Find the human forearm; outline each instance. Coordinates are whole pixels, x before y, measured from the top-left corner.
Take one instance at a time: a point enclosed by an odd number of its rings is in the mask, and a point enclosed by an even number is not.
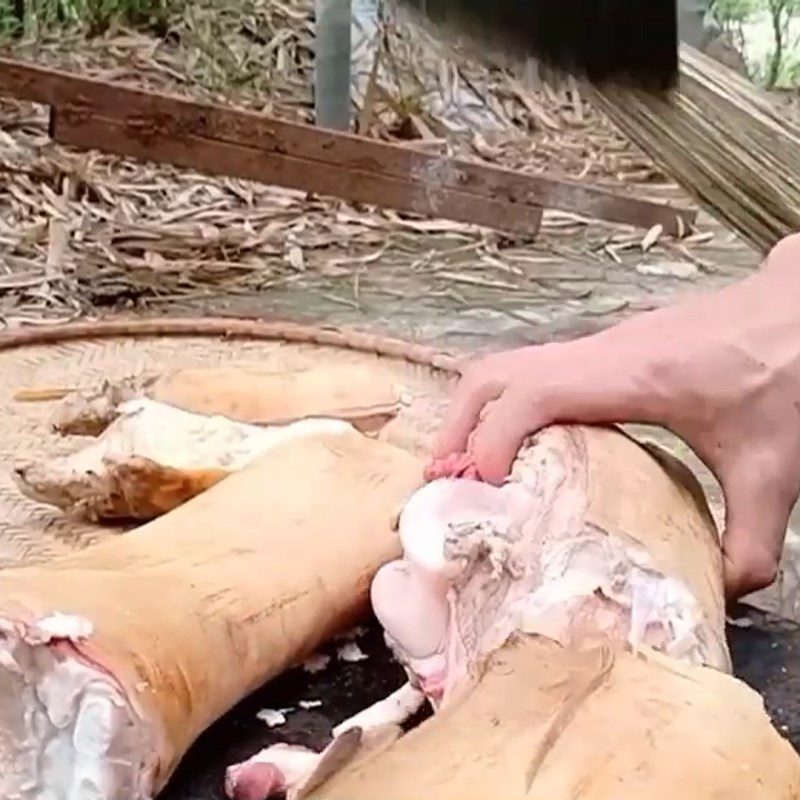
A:
[[[800,235],[781,241],[758,272],[724,289],[630,319],[601,333],[574,342],[524,348],[487,357],[467,368],[440,435],[439,457],[469,448],[478,472],[490,482],[502,482],[525,436],[555,422],[645,422],[662,425],[680,435],[716,474],[725,492],[727,513],[725,541],[729,593],[736,596],[765,585],[773,580],[789,513],[800,490]]]

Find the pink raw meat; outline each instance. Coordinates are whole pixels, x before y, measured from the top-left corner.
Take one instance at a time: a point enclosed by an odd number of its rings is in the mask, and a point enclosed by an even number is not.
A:
[[[285,777],[279,768],[272,764],[255,762],[230,767],[227,771],[225,785],[226,795],[233,800],[262,800],[283,791],[285,787]]]
[[[465,452],[463,453],[455,453],[445,457],[432,460],[426,467],[424,475],[426,481],[431,481],[443,478],[464,478],[480,480],[480,476],[471,456]]]
[[[225,789],[227,797],[231,800],[263,800],[274,795],[283,793],[306,775],[312,772],[320,759],[320,755],[303,747],[281,743],[268,747],[245,761],[228,767],[225,778]]]
[[[522,448],[507,482],[500,487],[476,479],[477,470],[468,452],[433,461],[427,468],[428,483],[410,498],[398,520],[404,558],[381,567],[372,584],[372,605],[395,655],[404,666],[413,684],[422,687],[437,711],[474,676],[474,669],[516,632],[546,636],[565,644],[609,638],[651,647],[701,663],[716,648],[704,647],[700,613],[687,587],[651,568],[648,554],[637,543],[584,523],[587,504],[587,468],[580,435],[567,427],[544,429]]]

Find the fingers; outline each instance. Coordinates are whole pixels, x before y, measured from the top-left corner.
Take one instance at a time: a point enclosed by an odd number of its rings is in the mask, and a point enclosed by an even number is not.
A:
[[[541,406],[536,403],[535,399],[513,391],[506,391],[496,400],[488,405],[481,421],[473,435],[471,449],[473,460],[479,474],[484,481],[495,484],[501,484],[509,474],[513,463],[526,437],[552,421],[542,413]]]
[[[651,422],[655,414],[643,375],[648,371],[624,358],[625,341],[598,337],[564,344],[552,344],[522,348],[482,359],[465,368],[463,377],[455,392],[440,431],[433,458],[439,460],[460,452],[470,451],[482,479],[499,484],[506,478],[515,457],[526,436],[551,423],[562,422],[582,423]]]
[[[621,422],[651,422],[653,419],[628,381],[627,375],[607,375],[594,377],[585,370],[570,371],[541,371],[536,374],[538,379],[533,390],[524,386],[507,388],[499,398],[488,404],[472,436],[471,452],[475,466],[483,479],[492,483],[501,483],[508,475],[512,465],[526,437],[549,425],[556,423],[607,424]]]
[[[442,424],[434,454],[435,458],[443,458],[452,454],[466,451],[469,437],[479,420],[482,410],[486,404],[500,395],[504,386],[503,381],[492,377],[483,378],[479,377],[473,378],[468,372],[456,389]]]
[[[724,560],[725,589],[728,600],[736,600],[747,594],[768,587],[776,578],[789,518],[794,500],[791,492],[787,493],[780,477],[773,481],[766,477],[771,471],[767,470],[760,476],[757,464],[750,463],[738,468],[736,475],[723,484],[726,500],[726,526],[722,541]]]

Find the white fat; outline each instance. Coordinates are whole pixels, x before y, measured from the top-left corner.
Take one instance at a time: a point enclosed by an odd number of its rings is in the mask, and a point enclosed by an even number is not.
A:
[[[257,713],[256,718],[265,723],[269,728],[273,728],[281,726],[285,724],[287,720],[286,715],[294,710],[293,708],[272,709],[268,708],[264,708]]]
[[[306,659],[303,664],[303,669],[310,674],[315,674],[324,671],[328,666],[331,660],[330,656],[323,654],[315,654]]]
[[[627,638],[633,647],[657,645],[676,658],[724,669],[729,668],[726,647],[708,624],[696,599],[682,582],[658,572],[647,550],[634,540],[613,535],[586,522],[586,470],[574,440],[564,431],[548,429],[516,460],[509,483],[500,488],[460,478],[432,481],[413,495],[400,517],[400,536],[406,562],[416,564],[435,595],[442,588],[449,608],[444,643],[432,654],[426,636],[412,628],[428,626],[431,606],[409,601],[409,593],[395,594],[395,609],[381,575],[375,594],[383,607],[375,610],[385,627],[388,642],[414,682],[428,692],[432,702],[444,704],[484,658],[503,644],[516,630],[562,641],[604,635]]]
[[[104,460],[123,461],[135,456],[149,459],[161,465],[187,469],[219,466],[234,471],[242,468],[256,457],[281,444],[318,434],[338,434],[352,430],[350,423],[335,419],[311,418],[281,426],[260,426],[237,422],[219,415],[208,416],[187,411],[170,405],[144,398],[124,402],[119,408],[120,415],[95,443],[72,456],[74,470],[97,470]]]
[[[368,656],[363,652],[357,643],[353,642],[348,642],[338,648],[337,653],[339,660],[351,663],[356,663],[362,661],[367,660]]]
[[[447,585],[445,581],[437,581],[435,576],[422,570],[413,562],[406,560],[397,560],[383,566],[376,574],[371,587],[371,600],[373,611],[385,631],[413,658],[422,658],[432,655],[441,649],[447,632],[448,608],[446,597]]]
[[[230,770],[235,773],[249,764],[270,764],[276,766],[283,775],[287,786],[292,786],[304,778],[314,770],[321,759],[321,755],[304,747],[279,743],[266,748],[240,764],[232,766]]]
[[[469,479],[442,479],[430,482],[412,496],[400,517],[400,536],[405,558],[421,568],[431,580],[444,581],[448,610],[448,631],[441,651],[424,658],[414,657],[389,635],[387,639],[398,657],[437,705],[453,694],[484,656],[499,648],[516,629],[516,605],[534,589],[538,578],[538,558],[543,534],[558,527],[563,531],[571,530],[583,513],[585,502],[566,464],[559,437],[545,432],[541,438],[543,443],[528,451],[529,456],[516,462],[510,483],[497,487]]]
[[[58,612],[39,619],[34,627],[29,632],[28,639],[29,643],[34,634],[41,643],[51,642],[54,638],[68,639],[75,641],[88,638],[93,632],[93,626],[89,620],[75,615],[67,615]]]
[[[182,471],[190,470],[232,472],[240,470],[275,447],[304,438],[325,434],[340,435],[354,430],[351,424],[340,419],[310,418],[279,426],[260,426],[237,422],[221,416],[206,416],[148,399],[137,399],[121,404],[117,418],[102,434],[83,449],[65,456],[19,466],[11,475],[22,493],[34,500],[90,515],[107,513],[106,504],[119,492],[125,496],[124,486],[116,486],[118,470],[139,460]]]
[[[356,727],[366,730],[377,728],[387,724],[399,725],[405,722],[421,708],[425,701],[424,693],[407,683],[387,697],[373,704],[337,726],[333,728],[332,734],[335,738],[352,728]]]
[[[91,622],[79,617],[54,614],[27,627],[0,619],[0,796],[5,800],[144,800],[151,797],[153,744],[134,715],[121,691],[106,674],[79,659],[71,645],[92,634]]]
[[[541,584],[521,603],[519,625],[524,632],[553,636],[554,620],[559,617],[559,609],[566,609],[573,600],[590,597],[598,592],[631,615],[627,641],[635,648],[643,644],[649,625],[665,627],[667,634],[666,653],[695,664],[704,664],[724,669],[727,665],[723,650],[709,635],[700,606],[687,587],[677,579],[663,575],[655,569],[645,548],[635,542],[619,538],[601,531],[589,528],[580,535],[548,542],[544,547],[540,563],[542,572]],[[561,635],[565,634],[567,627],[561,627]],[[568,625],[568,618],[561,621]]]
[[[497,530],[507,530],[528,511],[528,494],[512,483],[499,488],[476,480],[443,478],[430,482],[413,494],[402,510],[399,521],[399,535],[405,557],[427,571],[453,578],[463,566],[446,554],[446,543],[456,529],[480,526]]]

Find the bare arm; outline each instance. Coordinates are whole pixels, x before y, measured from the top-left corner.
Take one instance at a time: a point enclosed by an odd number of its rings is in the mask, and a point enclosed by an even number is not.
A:
[[[718,477],[726,499],[726,525],[723,539],[728,593],[735,598],[774,581],[789,514],[800,492],[800,235],[784,239],[771,253],[762,269],[747,279],[715,293],[629,319],[601,333],[572,342],[522,348],[481,358],[466,368],[441,431],[437,455],[441,457],[469,450],[483,479],[500,483],[507,475],[512,461],[526,435],[555,422],[612,423],[638,422],[661,425],[682,437]]]

